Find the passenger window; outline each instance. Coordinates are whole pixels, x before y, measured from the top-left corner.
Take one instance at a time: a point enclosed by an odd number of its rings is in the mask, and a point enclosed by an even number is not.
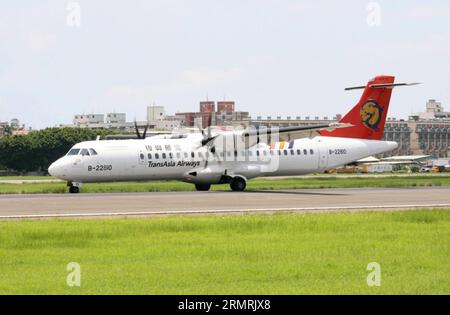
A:
[[[303,151],[304,156],[305,155],[307,155],[307,150],[305,148]]]
[[[184,158],[188,158],[188,153],[186,152],[183,153],[184,157]]]
[[[271,157],[272,156],[274,155],[274,151],[272,149],[270,152]]]
[[[284,155],[288,155],[288,151],[286,150],[283,151]]]
[[[177,152],[176,154],[178,160],[179,158],[180,160],[181,156],[180,152]]]
[[[173,159],[173,155],[170,151],[168,154],[169,154],[169,159]]]
[[[260,155],[260,151],[258,150],[257,149],[256,154],[259,158]]]
[[[87,149],[82,149],[81,151],[81,155],[84,156],[89,156],[90,155]]]
[[[203,159],[203,155],[202,152],[198,152],[198,156],[202,159]]]
[[[165,159],[166,159],[166,153],[164,153],[166,152],[162,153],[162,158]]]
[[[92,148],[89,149],[90,155],[97,155],[97,152]]]
[[[263,153],[264,156],[267,156],[267,151],[264,150]]]
[[[248,156],[252,156],[253,152],[252,151],[248,151]]]
[[[301,155],[301,150],[299,149],[297,149],[297,155]]]
[[[159,159],[159,154],[157,153],[155,153],[155,159]]]
[[[295,153],[293,149],[290,150],[291,155],[294,155]]]
[[[152,154],[150,153],[148,153],[148,159],[151,160],[152,158]]]
[[[313,149],[310,149],[310,154],[313,155],[314,153]]]
[[[195,153],[193,152],[191,152],[191,157],[194,158],[195,158]]]
[[[281,150],[278,150],[278,155],[281,156]]]

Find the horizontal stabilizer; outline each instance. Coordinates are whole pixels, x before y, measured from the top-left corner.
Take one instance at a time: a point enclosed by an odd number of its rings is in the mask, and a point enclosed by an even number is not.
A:
[[[396,83],[378,84],[369,84],[368,87],[371,88],[392,88],[398,86],[411,86],[421,84],[420,82],[414,82],[412,83]],[[365,86],[356,86],[354,87],[350,87],[344,89],[347,90],[364,89],[367,87]]]
[[[338,122],[334,123],[330,123],[328,128],[325,128],[325,130],[332,131],[338,128],[345,128],[354,126],[353,124],[349,123],[341,123]]]

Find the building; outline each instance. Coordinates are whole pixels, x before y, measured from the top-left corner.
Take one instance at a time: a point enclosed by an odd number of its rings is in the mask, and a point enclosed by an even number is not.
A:
[[[126,114],[124,113],[107,113],[106,118],[106,124],[122,124],[126,123]]]
[[[443,108],[441,102],[438,102],[434,99],[429,99],[426,104],[426,108],[425,112],[420,112],[411,114],[409,117],[410,120],[428,120],[438,118],[450,118],[450,114],[449,112],[445,113]]]
[[[126,122],[126,113],[114,113],[101,114],[79,114],[74,116],[72,125],[65,125],[61,124],[60,127],[73,127],[97,129],[111,129],[129,132],[135,132],[135,122]],[[149,106],[147,109],[147,121],[137,121],[136,124],[141,127],[148,125],[149,129],[166,130],[173,130],[182,127],[184,122],[180,117],[165,115],[165,111],[163,106]]]
[[[208,101],[200,101],[199,112],[188,112],[176,113],[175,116],[182,118],[186,127],[200,126],[205,129],[209,124],[213,125],[232,126],[243,125],[247,126],[250,122],[250,117],[248,112],[240,111],[235,110],[235,101],[220,101],[216,102],[207,100]]]
[[[163,130],[169,130],[178,129],[184,126],[184,121],[183,117],[179,117],[175,115],[166,115],[164,106],[153,106],[147,106],[147,122],[152,129]]]
[[[166,114],[165,116],[165,111],[164,106],[156,106],[152,105],[154,106],[148,106],[147,109],[147,120],[148,122],[152,122],[165,119]]]
[[[9,123],[8,121],[0,122],[0,138],[1,136],[10,135],[24,135],[28,134],[31,130],[31,128],[27,129],[26,130],[25,124],[20,125],[20,120],[16,118],[12,118]]]
[[[86,127],[94,125],[103,124],[104,122],[104,115],[102,114],[92,114],[84,115],[86,114],[81,114],[79,115],[75,115],[73,121],[73,125],[81,127],[81,126],[85,126]]]
[[[175,129],[179,129],[183,127],[184,122],[182,118],[174,116],[167,116],[163,119],[149,122],[148,123],[151,129],[161,130],[165,130],[170,131]]]
[[[107,129],[128,130],[132,130],[134,127],[134,123],[126,122],[126,113],[108,113],[106,114],[78,114],[74,116],[73,120],[73,124],[67,125],[61,124],[60,127],[74,127],[96,129]]]
[[[14,118],[10,120],[10,127],[13,129],[18,129],[20,128],[20,124],[18,119],[16,118]]]

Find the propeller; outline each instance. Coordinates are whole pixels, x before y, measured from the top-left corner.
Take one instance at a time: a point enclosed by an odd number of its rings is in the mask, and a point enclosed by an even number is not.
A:
[[[214,145],[214,140],[219,136],[217,135],[212,136],[212,131],[211,127],[212,121],[212,112],[210,116],[209,114],[208,122],[208,126],[205,128],[197,124],[197,127],[200,131],[203,137],[200,144],[197,148],[198,149],[205,146],[207,152],[207,156],[205,156],[205,163],[204,168],[208,167],[209,158],[208,160],[209,151],[213,154],[216,159],[216,161],[220,164],[221,162],[216,152],[216,149]]]
[[[141,137],[138,127],[136,120],[134,121],[134,125],[136,133],[138,139],[141,139]]]
[[[145,127],[142,135],[140,134],[136,120],[134,121],[134,125],[136,133],[137,139],[144,139],[146,138],[146,134],[149,126],[148,123]]]

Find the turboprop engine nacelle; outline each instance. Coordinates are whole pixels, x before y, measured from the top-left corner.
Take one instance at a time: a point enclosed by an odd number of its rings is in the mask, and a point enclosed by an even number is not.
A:
[[[222,170],[215,167],[206,167],[208,168],[199,167],[184,174],[183,179],[186,182],[197,184],[216,184],[228,182],[225,179],[225,175]]]

